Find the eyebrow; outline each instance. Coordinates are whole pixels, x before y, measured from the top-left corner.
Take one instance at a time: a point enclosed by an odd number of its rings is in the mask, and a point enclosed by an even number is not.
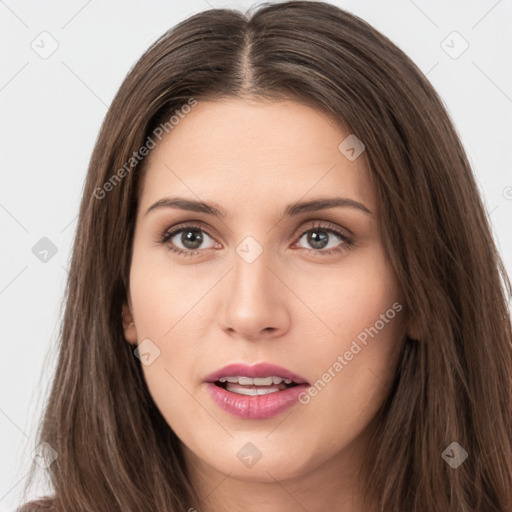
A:
[[[290,216],[332,208],[339,207],[350,207],[361,211],[369,215],[373,215],[373,212],[362,203],[349,198],[339,197],[328,197],[324,198],[320,198],[308,201],[301,201],[289,204],[285,209],[284,216]],[[177,197],[162,198],[148,208],[145,215],[158,208],[177,208],[183,210],[208,214],[220,218],[225,218],[227,213],[217,204]]]

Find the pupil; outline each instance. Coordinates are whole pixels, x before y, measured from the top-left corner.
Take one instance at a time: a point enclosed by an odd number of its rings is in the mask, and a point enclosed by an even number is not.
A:
[[[327,241],[328,237],[325,231],[313,231],[308,234],[308,243],[309,243],[315,248],[321,249],[327,245]],[[317,235],[320,233],[320,236]]]
[[[182,242],[184,246],[190,249],[197,249],[201,244],[203,240],[201,239],[203,238],[200,231],[196,229],[190,229],[183,232],[182,235]],[[193,245],[189,245],[190,242]]]

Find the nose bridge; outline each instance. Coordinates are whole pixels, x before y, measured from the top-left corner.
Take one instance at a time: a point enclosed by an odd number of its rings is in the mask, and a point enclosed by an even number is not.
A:
[[[272,288],[271,280],[273,276],[268,267],[272,264],[273,259],[268,244],[263,241],[261,243],[252,236],[246,236],[236,248],[234,258],[234,270],[232,278],[232,286],[233,296],[235,295],[243,302],[257,299],[264,302],[270,299]]]
[[[247,338],[257,337],[264,330],[281,331],[284,327],[287,316],[283,298],[278,291],[279,281],[270,269],[274,266],[274,259],[270,249],[264,245],[264,240],[260,243],[254,236],[247,236],[238,245],[233,256],[233,270],[230,274],[223,319],[224,328],[228,328]]]

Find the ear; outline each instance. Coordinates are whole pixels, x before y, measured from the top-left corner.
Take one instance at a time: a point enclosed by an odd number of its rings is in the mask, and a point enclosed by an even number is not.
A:
[[[125,302],[122,306],[122,320],[124,335],[125,339],[131,344],[136,345],[137,343],[137,335],[132,312],[131,311],[131,304]]]

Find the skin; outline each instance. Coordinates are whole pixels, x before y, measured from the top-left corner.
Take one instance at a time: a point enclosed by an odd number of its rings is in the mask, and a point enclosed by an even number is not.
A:
[[[351,162],[337,147],[350,133],[321,112],[292,101],[266,101],[246,98],[199,102],[151,152],[139,195],[128,300],[123,307],[126,340],[134,345],[150,338],[161,354],[143,370],[150,393],[167,422],[181,440],[188,467],[203,502],[200,510],[224,511],[293,512],[304,509],[314,511],[362,512],[360,465],[373,428],[375,415],[387,396],[397,365],[397,356],[405,335],[405,308],[380,330],[307,405],[295,404],[283,413],[265,420],[243,420],[220,409],[211,398],[203,380],[208,374],[232,362],[271,362],[285,367],[314,384],[344,354],[358,334],[373,325],[396,302],[403,305],[403,295],[382,242],[378,220],[378,207],[364,155]],[[372,214],[350,207],[338,207],[286,217],[282,212],[289,203],[333,196],[349,198],[364,204]],[[145,212],[155,201],[174,195],[218,204],[227,214],[221,219],[205,214],[164,207]],[[186,245],[181,232],[165,243],[159,242],[167,230],[193,220],[203,225],[203,241]],[[248,236],[252,236],[264,250],[251,264],[238,255],[236,248]],[[250,468],[241,463],[236,453],[249,441],[263,454],[260,460]],[[324,231],[326,223],[335,226],[355,240],[350,247],[336,235]],[[327,249],[314,244],[304,231],[329,237]],[[183,257],[167,249],[173,244],[196,255]],[[346,250],[328,255],[325,251],[338,246]]]

